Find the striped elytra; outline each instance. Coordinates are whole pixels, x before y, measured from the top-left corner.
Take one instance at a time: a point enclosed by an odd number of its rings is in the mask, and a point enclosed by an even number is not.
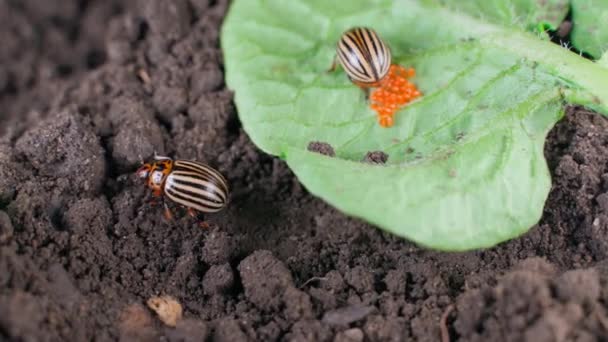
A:
[[[369,28],[361,27],[355,27],[343,33],[338,43],[336,48],[338,60],[343,67],[349,78],[355,83],[361,86],[375,86],[388,74],[391,63],[391,53],[389,48],[382,40],[375,31]]]
[[[224,177],[216,170],[200,162],[183,160],[175,160],[171,171],[166,178],[164,186],[164,193],[168,198],[177,203],[204,213],[211,213],[219,211],[227,204],[229,191],[227,183]]]
[[[155,156],[155,162],[144,164],[137,172],[138,176],[147,180],[147,185],[154,191],[154,195],[158,197],[164,195],[168,199],[187,208],[192,216],[192,210],[204,213],[212,213],[220,211],[227,205],[229,197],[229,189],[227,181],[218,171],[203,163],[190,160],[174,160],[167,157]],[[166,206],[166,215],[170,217]]]

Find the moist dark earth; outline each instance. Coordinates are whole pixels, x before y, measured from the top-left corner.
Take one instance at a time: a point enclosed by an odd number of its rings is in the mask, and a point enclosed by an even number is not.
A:
[[[0,0],[0,317],[0,340],[13,341],[405,341],[439,341],[442,337],[454,341],[608,341],[608,121],[581,108],[567,108],[565,117],[551,132],[545,148],[554,183],[541,222],[523,236],[490,249],[465,253],[442,253],[425,250],[344,215],[307,193],[283,162],[256,149],[240,126],[231,92],[225,88],[218,31],[229,3],[225,0],[67,1]],[[211,228],[203,229],[190,216],[177,212],[174,222],[164,220],[162,206],[151,204],[149,192],[132,172],[155,152],[205,162],[222,172],[232,185],[232,202],[224,212],[206,217]],[[184,310],[174,327],[163,323],[146,304],[152,296],[172,296]],[[365,162],[384,163],[389,156],[371,150]],[[311,149],[331,152],[319,142]]]

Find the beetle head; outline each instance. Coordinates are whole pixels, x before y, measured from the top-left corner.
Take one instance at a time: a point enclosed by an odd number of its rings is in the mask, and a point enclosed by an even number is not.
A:
[[[173,165],[173,160],[167,157],[161,157],[155,156],[156,161],[149,163],[145,163],[138,169],[136,173],[138,177],[144,179],[147,186],[154,191],[154,194],[159,197],[162,193],[162,189],[164,182],[166,178],[170,173],[172,169]]]
[[[152,165],[149,163],[145,163],[136,171],[136,175],[140,178],[147,179],[150,174],[150,172],[152,169]]]

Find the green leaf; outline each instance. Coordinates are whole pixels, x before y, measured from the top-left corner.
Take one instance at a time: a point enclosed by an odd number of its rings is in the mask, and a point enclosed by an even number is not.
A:
[[[487,3],[509,8],[511,1],[495,1],[371,0],[328,2],[324,0],[235,0],[225,21],[221,38],[224,51],[227,85],[235,91],[235,100],[243,127],[256,145],[266,152],[282,157],[309,191],[346,213],[361,218],[397,235],[432,248],[447,250],[464,250],[490,246],[522,234],[539,220],[550,186],[550,177],[543,154],[543,145],[547,132],[562,115],[564,101],[576,102],[608,114],[608,70],[550,42],[535,30],[550,15],[539,10],[523,19],[499,17],[489,9]],[[417,70],[416,83],[425,95],[396,114],[394,127],[388,129],[380,127],[361,91],[349,81],[342,70],[326,74],[335,53],[335,43],[343,31],[352,26],[372,26],[392,48],[395,62]],[[306,150],[312,140],[330,143],[337,153],[334,159]],[[390,157],[386,166],[360,163],[367,151],[385,151]],[[509,15],[517,16],[521,9],[532,8],[522,0]]]
[[[578,49],[588,53],[595,58],[599,58],[608,48],[608,1],[604,0],[572,0],[572,19],[574,24],[571,35],[571,39],[574,46]]]
[[[605,53],[604,53],[598,62],[598,64],[607,68],[608,68],[608,52],[607,52]]]
[[[482,20],[507,27],[518,28],[528,31],[536,31],[544,34],[546,30],[556,30],[567,15],[569,10],[569,0],[545,0],[541,1],[521,0],[502,1],[472,0],[463,1],[447,0],[426,0],[426,4],[433,3],[438,4],[453,10],[467,13]]]

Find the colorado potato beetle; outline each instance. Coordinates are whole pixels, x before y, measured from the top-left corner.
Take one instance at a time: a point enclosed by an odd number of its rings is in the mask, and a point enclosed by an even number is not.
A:
[[[344,32],[336,45],[336,54],[329,72],[335,70],[338,60],[350,80],[364,90],[366,95],[371,101],[370,108],[377,112],[379,124],[383,127],[391,127],[393,123],[393,116],[402,106],[412,101],[421,95],[416,86],[407,80],[415,75],[415,70],[411,68],[406,69],[398,65],[391,64],[392,57],[390,49],[383,41],[374,30],[364,27],[355,27]],[[370,88],[377,88],[373,92],[369,97]]]
[[[374,30],[364,27],[355,27],[343,33],[336,46],[336,56],[351,81],[363,88],[378,86],[388,73],[391,63],[391,51]],[[336,59],[334,59],[334,63],[330,70],[336,69]]]
[[[200,162],[190,160],[172,159],[168,157],[154,155],[153,163],[145,163],[135,172],[139,177],[145,179],[147,186],[152,189],[155,197],[165,196],[170,200],[182,206],[186,207],[190,216],[197,217],[197,213],[214,213],[220,211],[227,205],[229,197],[229,189],[227,181],[221,173],[209,166]],[[165,216],[170,220],[173,216],[165,202]]]

